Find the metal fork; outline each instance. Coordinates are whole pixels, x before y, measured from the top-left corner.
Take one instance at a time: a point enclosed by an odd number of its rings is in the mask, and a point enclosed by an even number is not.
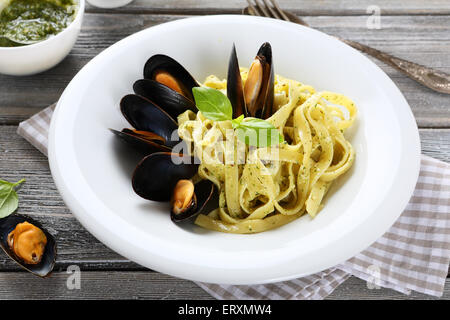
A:
[[[450,94],[450,75],[446,73],[439,71],[402,59],[396,57],[381,51],[351,40],[342,39],[337,37],[338,39],[354,48],[372,56],[402,72],[409,77],[419,83],[435,91],[443,93]],[[275,0],[266,0],[247,0],[249,6],[243,9],[243,14],[273,18],[281,20],[288,21],[310,27],[304,20],[289,12],[282,10]]]

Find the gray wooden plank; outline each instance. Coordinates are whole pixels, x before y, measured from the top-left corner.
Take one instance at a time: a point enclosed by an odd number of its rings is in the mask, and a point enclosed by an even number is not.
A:
[[[153,272],[93,271],[80,271],[80,289],[69,289],[66,283],[72,284],[71,274],[65,271],[55,272],[48,279],[41,279],[24,272],[0,272],[0,300],[7,299],[125,299],[156,299],[160,300],[169,299],[200,299],[204,300],[213,299],[209,294],[192,282]],[[390,289],[368,289],[365,282],[359,279],[352,277],[338,287],[327,299],[334,300],[364,300],[369,299],[373,300],[392,299],[435,299],[437,298],[414,292],[409,295],[405,295]],[[450,300],[450,279],[447,279],[442,299]]]
[[[403,294],[391,289],[382,288],[376,289],[369,289],[366,282],[356,277],[351,277],[337,288],[332,294],[326,298],[330,300],[430,300],[439,299],[435,297],[412,291],[410,295]],[[447,278],[442,297],[439,298],[445,300],[450,300],[450,278]]]
[[[0,179],[11,181],[16,181],[22,178],[28,179],[19,192],[20,203],[18,213],[32,216],[37,219],[56,236],[58,243],[58,255],[56,270],[61,270],[72,264],[80,264],[84,270],[110,270],[114,269],[137,270],[144,270],[144,268],[120,256],[102,244],[83,228],[65,205],[58,193],[51,176],[48,165],[47,158],[43,155],[17,134],[15,126],[0,126]],[[420,129],[423,153],[450,163],[450,129]],[[19,270],[18,266],[9,260],[1,251],[0,256],[0,270]]]
[[[367,7],[375,5],[379,6],[383,14],[450,14],[450,5],[448,1],[444,0],[410,0],[406,1],[400,0],[344,0],[340,1],[330,0],[304,0],[300,1],[296,0],[278,0],[279,5],[284,9],[299,13],[311,15],[347,15],[366,14]],[[228,0],[224,1],[210,0],[136,0],[124,7],[118,8],[113,10],[114,12],[159,13],[203,14],[222,13],[239,13],[248,3],[244,0]],[[101,9],[88,5],[86,9],[90,12],[110,12],[111,10]]]
[[[16,124],[46,106],[56,101],[70,80],[90,59],[115,42],[135,32],[160,23],[184,17],[169,15],[93,14],[87,14],[80,37],[70,55],[57,67],[38,75],[27,77],[13,77],[0,75],[0,124]],[[398,56],[450,73],[450,16],[396,16],[382,17],[382,30],[366,30],[366,17],[355,16],[349,17],[319,16],[321,17],[307,17],[306,21],[322,31],[362,42]],[[411,80],[392,68],[374,60],[393,80],[404,94],[411,106],[420,127],[450,127],[450,116],[448,112],[449,96],[433,92]]]
[[[154,299],[162,300],[167,299],[212,299],[212,297],[194,283],[189,281],[177,279],[169,276],[152,272],[120,272],[116,271],[104,272],[95,272],[81,271],[80,276],[80,289],[74,289],[70,290],[67,285],[67,281],[73,284],[69,278],[72,274],[67,273],[66,270],[60,272],[54,272],[50,278],[44,279],[39,278],[24,272],[0,272],[0,299],[71,299],[75,300],[80,299]]]
[[[422,153],[448,163],[450,163],[450,130],[446,129],[445,130],[441,129],[421,129],[419,130],[421,142]]]

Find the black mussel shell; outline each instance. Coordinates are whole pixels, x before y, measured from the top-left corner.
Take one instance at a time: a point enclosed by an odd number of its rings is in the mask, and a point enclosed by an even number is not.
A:
[[[192,88],[199,86],[197,82],[183,66],[171,57],[165,55],[157,54],[148,59],[144,67],[144,78],[146,79],[157,80],[157,76],[162,72],[169,74],[173,80],[175,80],[181,92],[179,92],[192,101],[195,101],[192,92]]]
[[[274,73],[272,61],[272,52],[271,45],[266,41],[260,48],[255,58],[259,62],[262,69],[262,73],[261,86],[256,96],[251,101],[247,98],[246,102],[247,112],[249,116],[265,119],[271,116],[274,96]],[[247,82],[244,91],[244,96],[247,86]]]
[[[228,70],[227,83],[227,95],[230,101],[233,108],[233,118],[236,118],[243,114],[246,118],[247,114],[245,104],[243,86],[238,60],[234,43],[233,46],[229,62]]]
[[[171,149],[164,145],[165,140],[161,137],[161,139],[155,138],[154,140],[146,139],[142,138],[141,136],[136,134],[135,131],[128,129],[124,129],[121,131],[119,131],[112,129],[109,130],[124,141],[131,145],[137,150],[145,154],[149,154],[157,152],[165,151],[169,152]],[[158,137],[156,134],[148,132]]]
[[[129,123],[137,130],[148,131],[152,132],[162,137],[165,141],[165,146],[172,147],[181,142],[180,141],[177,132],[178,127],[177,122],[158,106],[151,101],[138,95],[130,94],[123,97],[120,103],[122,113]]]
[[[10,215],[10,216],[0,219],[0,245],[4,252],[24,269],[38,276],[43,277],[49,276],[53,269],[55,264],[57,252],[56,242],[53,236],[45,229],[44,229],[40,223],[28,217],[20,215]],[[47,242],[42,260],[39,264],[27,264],[17,257],[14,252],[10,249],[7,241],[8,235],[18,224],[24,222],[28,222],[41,229],[47,237]]]
[[[188,110],[195,111],[196,113],[197,109],[194,103],[183,95],[179,93],[156,81],[147,79],[142,79],[135,82],[133,86],[134,91],[136,94],[144,97],[158,105],[174,119],[176,120],[179,115],[184,112]]]
[[[158,152],[147,156],[138,164],[133,174],[132,181],[132,186],[135,192],[140,196],[148,200],[159,201],[169,201],[173,190],[177,182],[182,179],[191,179],[197,173],[198,167],[198,161],[194,162],[194,158],[190,156],[167,152]]]
[[[182,213],[176,214],[171,209],[171,219],[175,222],[179,222],[193,217],[197,215],[203,211],[212,197],[216,189],[214,185],[211,181],[207,180],[201,180],[195,184],[195,188],[194,192],[196,197],[195,205],[192,206]]]
[[[271,63],[271,71],[270,78],[268,84],[267,94],[264,109],[262,114],[262,118],[265,119],[269,118],[273,114],[275,110],[273,109],[275,88],[274,87],[274,73],[273,66]]]

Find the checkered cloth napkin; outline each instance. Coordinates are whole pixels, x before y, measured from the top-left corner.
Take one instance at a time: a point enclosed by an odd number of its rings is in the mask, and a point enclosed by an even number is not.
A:
[[[413,195],[405,210],[393,226],[377,241],[364,251],[342,264],[315,274],[293,280],[276,283],[259,285],[224,285],[199,283],[197,284],[217,299],[323,299],[345,280],[352,275],[367,281],[369,286],[390,288],[406,294],[415,291],[438,297],[442,295],[450,261],[450,165],[427,156],[422,156],[420,175]],[[43,153],[47,155],[47,136],[51,118],[55,106],[52,105],[20,124],[17,132]]]

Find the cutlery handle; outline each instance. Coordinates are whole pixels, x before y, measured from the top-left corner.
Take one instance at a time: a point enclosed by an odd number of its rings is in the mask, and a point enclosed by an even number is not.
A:
[[[406,60],[398,58],[378,50],[354,41],[338,38],[340,40],[356,49],[368,54],[406,74],[407,76],[433,90],[443,93],[450,94],[450,75]]]

